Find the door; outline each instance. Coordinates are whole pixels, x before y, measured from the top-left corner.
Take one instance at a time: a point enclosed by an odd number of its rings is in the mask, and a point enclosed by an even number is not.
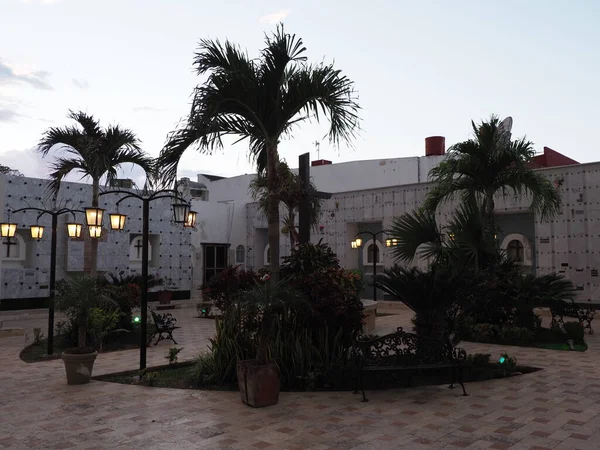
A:
[[[223,271],[228,265],[228,254],[229,244],[203,244],[203,261],[204,273],[203,282],[206,283],[214,276]]]

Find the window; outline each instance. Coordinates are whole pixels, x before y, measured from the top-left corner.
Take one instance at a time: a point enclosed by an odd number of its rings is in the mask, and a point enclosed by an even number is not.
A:
[[[383,249],[382,244],[378,241],[369,240],[364,246],[363,253],[363,265],[367,266],[371,265],[375,262],[376,265],[383,265]]]
[[[142,261],[142,249],[143,245],[142,240],[142,236],[135,236],[131,242],[130,247],[130,261]],[[148,241],[148,258],[149,262],[152,261],[152,244]]]
[[[268,243],[264,251],[264,266],[269,266],[270,264],[271,259],[270,256],[271,255],[270,250],[270,246]]]
[[[244,264],[245,262],[245,247],[242,245],[238,245],[236,248],[236,263],[239,264]]]
[[[515,262],[524,263],[524,246],[520,241],[515,239],[515,240],[510,241],[507,247],[507,257]]]
[[[202,244],[204,257],[204,283],[207,283],[212,277],[217,275],[227,268],[228,263],[227,258],[229,247],[227,244]]]
[[[20,233],[15,233],[14,237],[10,238],[3,238],[1,244],[0,255],[1,253],[1,259],[5,261],[20,261],[25,260],[26,250],[25,243],[23,239],[19,234]]]

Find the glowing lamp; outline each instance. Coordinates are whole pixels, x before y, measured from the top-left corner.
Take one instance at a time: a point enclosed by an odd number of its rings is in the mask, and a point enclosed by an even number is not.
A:
[[[17,225],[16,223],[0,223],[0,233],[1,237],[9,238],[15,236]]]
[[[140,323],[141,319],[139,316],[137,316],[133,318],[133,322],[136,323]]]
[[[34,225],[30,227],[31,238],[39,240],[43,238],[44,226]]]
[[[504,364],[506,360],[506,359],[503,355],[501,358],[500,356],[499,362],[500,364]]]
[[[357,248],[356,241],[354,240],[352,241],[351,242],[351,247],[352,249],[356,249]]]
[[[81,236],[82,225],[78,223],[67,223],[67,233],[70,238],[80,238]]]
[[[362,238],[356,238],[354,242],[356,243],[356,248],[360,248],[362,245]]]
[[[102,226],[89,226],[88,229],[90,238],[95,239],[97,239],[101,238],[102,232]]]
[[[111,229],[113,230],[120,231],[124,229],[125,225],[126,215],[117,213],[113,213],[115,214],[109,214],[110,224]]]
[[[102,225],[104,209],[96,207],[91,207],[89,208],[85,208],[86,223],[88,227],[96,226],[97,227]]]
[[[196,224],[196,220],[197,212],[190,210],[188,213],[186,222],[184,223],[184,227],[186,227],[190,228],[195,226]]]

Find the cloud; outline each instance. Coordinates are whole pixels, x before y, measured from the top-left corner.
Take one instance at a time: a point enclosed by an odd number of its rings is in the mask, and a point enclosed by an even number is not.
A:
[[[45,71],[23,72],[16,72],[12,67],[0,60],[0,85],[5,84],[24,83],[38,89],[49,90],[53,89],[51,85],[46,81],[50,74],[51,73]]]
[[[72,81],[75,86],[81,89],[82,89],[86,90],[90,88],[90,85],[88,81],[84,79],[81,79],[73,78]]]
[[[291,11],[290,9],[285,9],[277,12],[266,15],[259,18],[260,23],[268,23],[275,24],[282,21],[284,19],[288,16]]]
[[[63,0],[21,0],[22,3],[31,4],[46,4],[48,5],[57,3]]]
[[[2,164],[19,171],[26,176],[37,178],[45,178],[48,176],[49,170],[47,166],[49,161],[42,159],[40,155],[37,153],[35,148],[31,148],[26,150],[16,150],[0,152],[0,159],[2,160]]]
[[[158,108],[150,106],[137,106],[139,107],[134,107],[133,110],[135,112],[162,112],[166,110],[163,108]]]
[[[4,108],[0,107],[0,122],[11,122],[15,120],[16,118],[22,116],[15,111],[7,108]]]

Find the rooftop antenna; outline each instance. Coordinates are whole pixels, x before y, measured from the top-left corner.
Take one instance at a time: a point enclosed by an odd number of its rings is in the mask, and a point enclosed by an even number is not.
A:
[[[314,143],[317,154],[317,160],[321,159],[320,158],[320,143],[319,141],[315,141]]]

